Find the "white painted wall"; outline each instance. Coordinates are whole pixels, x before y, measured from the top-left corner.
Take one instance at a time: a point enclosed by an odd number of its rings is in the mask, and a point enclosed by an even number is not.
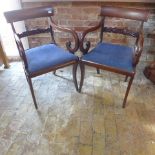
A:
[[[3,0],[5,1],[1,2],[0,9],[0,35],[3,48],[7,55],[8,56],[17,56],[19,55],[18,50],[16,46],[16,44],[14,40],[13,34],[10,24],[7,23],[5,18],[3,14],[6,11],[21,9],[21,7],[20,0]],[[22,22],[18,22],[15,24],[17,29],[16,28],[17,32],[20,32],[25,29],[24,23]],[[24,39],[24,45],[27,49],[28,46],[28,42],[27,39]]]

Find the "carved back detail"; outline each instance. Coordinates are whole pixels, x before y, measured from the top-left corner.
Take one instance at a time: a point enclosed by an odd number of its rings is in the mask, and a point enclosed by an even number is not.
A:
[[[51,31],[51,29],[49,28],[45,29],[41,29],[39,28],[37,29],[25,31],[20,34],[18,34],[19,38],[21,38],[29,36],[38,34],[43,33],[50,33]]]
[[[103,32],[117,33],[130,36],[138,38],[137,37],[139,36],[139,32],[134,32],[130,30],[126,29],[115,28],[109,27],[103,27]]]

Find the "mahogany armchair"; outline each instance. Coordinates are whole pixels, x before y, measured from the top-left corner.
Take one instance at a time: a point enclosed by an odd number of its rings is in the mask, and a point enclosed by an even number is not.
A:
[[[126,81],[129,76],[130,78],[125,95],[122,107],[125,108],[128,94],[134,78],[136,71],[136,67],[139,61],[143,48],[143,23],[147,21],[149,12],[146,10],[130,8],[117,7],[109,6],[104,6],[101,10],[101,19],[98,25],[94,27],[90,28],[83,32],[83,33],[81,38],[80,49],[83,53],[84,54],[80,61],[81,75],[81,79],[79,88],[79,92],[81,92],[82,87],[84,79],[85,69],[85,65],[91,66],[97,68],[97,72],[99,73],[100,69],[109,71],[124,75],[126,76]],[[134,48],[131,47],[127,45],[117,44],[104,42],[103,39],[104,35],[106,32],[111,33],[117,33],[122,35],[129,36],[135,38],[135,43]],[[105,24],[107,17],[111,17],[120,18],[125,20],[138,21],[140,24],[138,30],[132,30],[128,28],[119,27],[106,27]],[[89,51],[90,47],[90,42],[88,41],[85,42],[87,34],[93,31],[97,31],[95,30],[100,29],[100,40],[96,47]]]
[[[7,22],[11,24],[14,35],[15,40],[19,51],[20,56],[23,62],[23,65],[27,81],[29,85],[34,103],[36,109],[38,108],[33,88],[31,78],[53,71],[55,72],[57,69],[65,67],[71,65],[73,65],[73,80],[77,91],[78,89],[76,76],[76,72],[78,61],[78,57],[74,55],[74,52],[78,49],[78,45],[79,41],[77,34],[74,31],[67,28],[63,28],[55,24],[52,18],[54,14],[54,12],[53,8],[49,7],[39,7],[37,8],[33,8],[17,10],[5,12],[4,14],[6,18]],[[21,33],[17,33],[15,28],[15,24],[13,23],[20,21],[24,21],[28,19],[33,19],[35,18],[48,18],[49,22],[49,24],[47,24],[48,28],[39,28],[31,30],[27,30]],[[33,48],[27,49],[25,50],[22,43],[21,38],[39,34],[41,33],[50,33],[51,37],[51,43],[38,46]],[[69,33],[73,36],[75,42],[75,46],[71,48],[71,40],[66,43],[67,50],[65,50],[57,45],[55,41],[53,28],[54,29],[58,29],[59,31],[63,31]],[[36,25],[37,27],[40,25]]]

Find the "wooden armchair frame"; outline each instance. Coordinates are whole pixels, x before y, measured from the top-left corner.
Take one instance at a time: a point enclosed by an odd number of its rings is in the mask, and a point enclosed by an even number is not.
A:
[[[126,104],[127,97],[132,83],[133,81],[136,70],[136,65],[138,64],[143,48],[143,40],[144,42],[143,33],[143,23],[147,21],[149,13],[147,10],[146,10],[131,8],[116,7],[110,6],[103,6],[101,10],[101,19],[98,25],[88,29],[82,33],[82,35],[80,45],[80,49],[83,53],[85,55],[87,54],[90,48],[91,43],[88,41],[85,42],[86,38],[85,38],[88,33],[98,30],[99,28],[101,29],[100,34],[100,42],[98,43],[102,43],[104,34],[104,32],[115,33],[116,33],[129,36],[136,38],[135,47],[134,46],[133,57],[133,71],[131,72],[117,68],[101,64],[93,62],[94,61],[89,61],[81,59],[80,61],[81,75],[81,79],[79,89],[79,91],[80,93],[83,85],[85,70],[85,65],[91,66],[97,68],[97,73],[99,73],[100,69],[109,71],[124,75],[126,76],[125,82],[129,76],[130,78],[125,95],[122,108],[125,108]],[[113,27],[105,27],[104,25],[106,16],[107,17],[111,17],[122,18],[126,19],[135,20],[141,22],[140,26],[138,31],[135,32],[128,29]]]
[[[57,69],[65,67],[71,65],[73,65],[73,80],[77,91],[78,89],[77,81],[76,77],[76,73],[78,62],[78,60],[69,61],[69,62],[54,66],[54,67],[49,68],[41,70],[36,72],[30,73],[28,69],[28,64],[23,45],[21,41],[21,38],[42,33],[50,33],[51,35],[52,43],[55,44],[56,44],[54,37],[54,34],[53,29],[57,29],[57,30],[69,33],[73,36],[75,42],[75,46],[73,47],[71,47],[71,41],[66,42],[66,46],[69,52],[73,53],[76,52],[79,47],[79,40],[77,35],[76,32],[70,29],[59,26],[53,21],[52,16],[54,16],[54,11],[52,7],[39,7],[37,8],[32,8],[19,10],[9,11],[4,13],[5,16],[7,20],[7,22],[11,24],[14,35],[15,40],[19,51],[20,56],[23,62],[23,65],[27,81],[29,85],[34,103],[36,109],[38,108],[32,84],[31,78],[47,73],[51,71],[55,71],[53,72],[55,73]],[[16,32],[14,24],[15,22],[22,21],[29,19],[38,18],[43,18],[41,17],[45,17],[49,18],[50,23],[48,28],[39,28],[31,30],[27,30],[21,33],[20,34]]]

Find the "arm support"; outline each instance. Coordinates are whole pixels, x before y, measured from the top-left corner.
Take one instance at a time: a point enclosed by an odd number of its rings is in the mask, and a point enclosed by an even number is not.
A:
[[[53,18],[50,18],[52,27],[60,31],[68,32],[68,33],[72,34],[73,38],[74,38],[75,44],[74,48],[71,47],[71,41],[68,41],[66,44],[66,46],[69,51],[69,52],[73,53],[77,51],[79,47],[79,41],[77,33],[75,31],[68,28],[64,28],[56,24],[52,19]]]
[[[143,44],[144,40],[143,33],[140,33],[136,41],[136,46],[135,44],[134,52],[133,61],[134,59],[133,63],[134,61],[133,65],[136,66],[138,64],[139,60],[140,57],[143,50]]]
[[[14,37],[16,42],[16,44],[18,48],[20,56],[22,59],[25,65],[25,68],[29,67],[28,66],[28,65],[25,53],[22,42],[21,41],[17,33],[14,33]]]
[[[86,46],[84,49],[84,43],[85,37],[88,33],[98,30],[101,26],[102,25],[101,22],[99,24],[95,26],[88,29],[82,33],[82,36],[80,42],[80,50],[84,53],[82,54],[86,54],[88,51],[90,47],[90,41],[86,41]]]

